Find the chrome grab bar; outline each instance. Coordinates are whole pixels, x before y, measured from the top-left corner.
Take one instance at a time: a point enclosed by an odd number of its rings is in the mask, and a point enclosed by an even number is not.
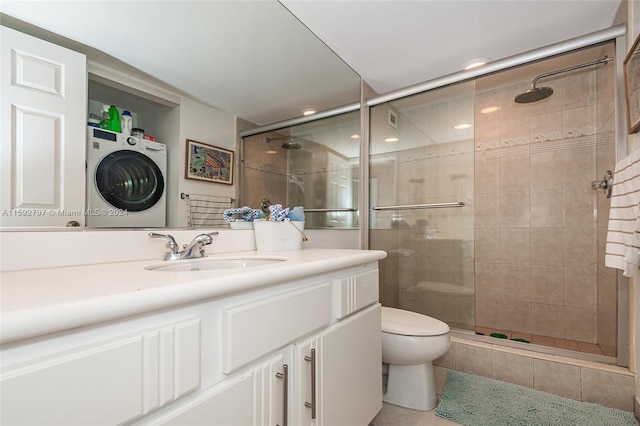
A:
[[[356,212],[359,210],[352,208],[331,208],[323,209],[319,208],[317,209],[304,209],[305,214],[306,213],[325,212]]]
[[[399,210],[422,209],[447,208],[454,207],[464,207],[466,203],[462,202],[448,202],[446,203],[432,203],[420,204],[406,205],[384,206],[376,206],[371,209],[379,211],[394,210]]]

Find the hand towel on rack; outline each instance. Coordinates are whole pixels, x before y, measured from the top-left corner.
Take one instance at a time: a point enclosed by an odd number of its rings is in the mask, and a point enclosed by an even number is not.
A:
[[[623,270],[625,276],[633,276],[640,269],[640,220],[639,215],[640,205],[640,150],[637,150],[617,163],[614,175],[614,182],[612,192],[605,257],[605,266]]]

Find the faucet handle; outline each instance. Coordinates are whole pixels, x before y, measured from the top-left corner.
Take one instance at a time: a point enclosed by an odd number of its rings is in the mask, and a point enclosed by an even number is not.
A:
[[[175,240],[173,236],[169,234],[164,234],[152,232],[151,232],[147,235],[151,238],[163,238],[167,239],[167,242],[165,246],[170,249],[172,253],[176,253],[177,252],[179,247]]]
[[[193,241],[201,243],[203,245],[208,245],[213,243],[213,238],[211,237],[217,235],[220,233],[216,231],[212,231],[214,232],[200,234],[195,237]]]

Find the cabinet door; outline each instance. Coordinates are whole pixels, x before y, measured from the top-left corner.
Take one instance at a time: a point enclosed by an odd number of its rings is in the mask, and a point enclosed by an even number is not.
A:
[[[63,226],[72,219],[84,226],[85,173],[87,84],[86,57],[81,54],[1,26],[0,49],[0,91],[2,95],[0,103],[0,213],[0,225],[5,226]]]
[[[177,407],[173,407],[155,415],[146,417],[135,424],[154,425],[174,425],[179,426],[188,425],[193,426],[204,425],[211,426],[286,425],[288,383],[288,364],[285,360],[291,357],[281,353],[274,356],[252,369],[235,375],[231,378],[212,388],[193,396]]]
[[[295,346],[294,352],[296,375],[295,415],[296,425],[348,426],[365,425],[382,409],[381,356],[381,330],[380,305],[377,304],[336,324],[319,334]]]

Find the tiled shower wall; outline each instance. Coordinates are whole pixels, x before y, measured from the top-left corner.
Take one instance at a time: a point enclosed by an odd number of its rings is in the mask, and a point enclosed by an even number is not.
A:
[[[514,96],[528,87],[531,79],[476,93],[475,116],[475,266],[476,326],[599,344],[610,349],[608,355],[613,355],[616,341],[616,284],[614,272],[603,265],[609,204],[602,193],[590,189],[591,182],[604,176],[606,169],[613,170],[615,162],[614,137],[614,67],[606,64],[542,80],[538,85],[553,87],[555,93],[545,100],[529,104],[513,103]],[[482,113],[483,108],[499,106],[495,113]]]

